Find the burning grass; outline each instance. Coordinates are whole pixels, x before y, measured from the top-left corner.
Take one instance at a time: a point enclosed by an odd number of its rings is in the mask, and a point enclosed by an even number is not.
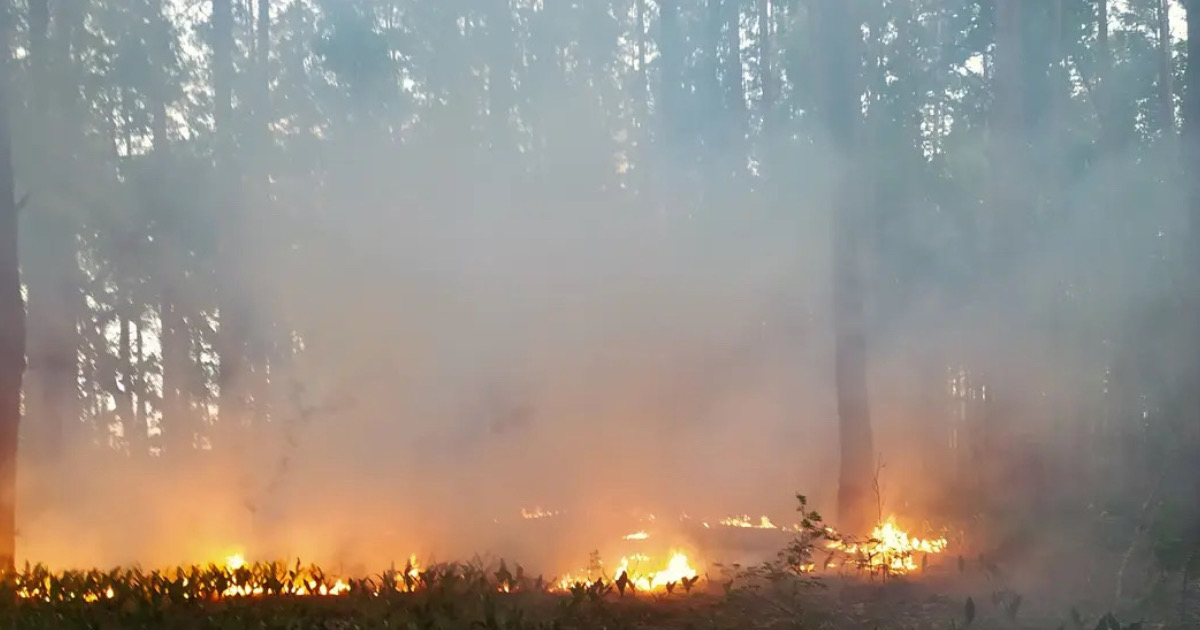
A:
[[[503,561],[423,565],[415,556],[378,574],[365,576],[334,575],[315,565],[250,562],[237,553],[219,563],[154,571],[134,569],[53,572],[37,565],[0,577],[0,623],[23,627],[71,627],[73,620],[84,626],[156,627],[170,617],[172,627],[297,627],[294,619],[273,624],[263,611],[287,609],[304,617],[303,627],[316,617],[338,620],[336,627],[408,627],[441,628],[476,626],[491,628],[593,627],[597,610],[607,610],[597,625],[609,627],[671,627],[674,623],[662,618],[654,625],[644,625],[662,613],[703,610],[718,617],[713,601],[729,599],[737,580],[748,585],[761,578],[811,584],[830,571],[842,575],[899,575],[924,569],[929,556],[943,553],[947,546],[945,538],[915,539],[890,518],[861,540],[836,533],[799,496],[802,519],[798,525],[779,527],[769,518],[731,517],[710,522],[681,517],[707,531],[780,531],[793,539],[776,561],[754,570],[709,579],[710,566],[669,542],[680,529],[648,516],[637,530],[620,537],[619,545],[628,549],[610,566],[594,551],[586,568],[547,578]],[[525,520],[550,519],[559,513],[538,508],[520,512]],[[231,625],[211,624],[213,616],[239,620]],[[632,625],[619,622],[619,616],[634,609]],[[653,608],[627,606],[634,599]],[[625,602],[613,609],[604,609],[605,603]],[[45,619],[57,620],[57,624],[38,626]],[[746,627],[743,620],[726,627]]]

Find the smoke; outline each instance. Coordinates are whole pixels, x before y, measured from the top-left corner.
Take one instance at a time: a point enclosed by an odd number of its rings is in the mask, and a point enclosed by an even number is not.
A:
[[[663,150],[641,154],[633,171],[620,175],[624,155],[638,151],[582,87],[535,96],[541,116],[521,142],[539,145],[537,156],[489,149],[450,113],[430,117],[429,130],[400,134],[386,124],[326,140],[325,153],[280,169],[270,202],[244,202],[245,273],[237,278],[259,325],[296,331],[303,348],[270,374],[277,404],[271,418],[221,418],[253,427],[243,447],[151,462],[85,455],[95,447],[80,446],[51,497],[34,497],[21,516],[21,553],[30,560],[77,566],[205,562],[240,551],[252,559],[295,557],[371,569],[417,555],[447,559],[492,552],[558,570],[638,529],[638,514],[669,523],[684,514],[709,520],[747,512],[790,525],[797,490],[826,512],[832,508],[838,463],[830,306],[829,218],[838,167],[819,143],[773,151],[772,180],[696,172],[723,159],[709,146],[685,156]],[[1100,393],[1106,357],[1070,355],[1061,336],[1086,325],[1115,327],[1170,285],[1146,265],[1088,267],[1120,229],[1089,215],[1104,174],[1070,188],[1064,213],[1003,270],[974,286],[954,286],[917,260],[884,249],[870,260],[870,380],[883,509],[917,520],[939,517],[930,507],[962,464],[941,453],[964,437],[947,390],[954,366],[970,364],[993,381],[1008,404],[999,423],[1053,453],[1080,423],[1046,409],[1079,409]],[[1074,290],[1079,268],[1111,279],[1056,322],[1041,312]],[[955,210],[928,201],[928,231],[950,230]],[[930,233],[924,255],[945,254],[947,238]],[[521,508],[562,511],[552,519],[523,519]]]

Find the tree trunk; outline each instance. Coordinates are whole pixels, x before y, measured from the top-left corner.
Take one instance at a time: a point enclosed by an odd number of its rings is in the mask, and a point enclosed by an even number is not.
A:
[[[117,318],[120,326],[118,345],[118,360],[120,367],[119,380],[121,392],[115,392],[118,405],[118,411],[125,436],[125,440],[131,453],[136,453],[141,447],[138,431],[134,419],[134,411],[133,374],[134,370],[132,337],[130,333],[131,325],[130,319],[127,315],[130,304],[120,304]]]
[[[188,360],[188,343],[184,321],[180,314],[180,305],[168,291],[163,297],[160,307],[160,316],[162,324],[162,417],[161,422],[164,451],[174,459],[183,456],[192,449],[195,431],[186,405],[189,379]]]
[[[1111,148],[1114,143],[1115,130],[1113,126],[1115,122],[1112,118],[1110,95],[1111,74],[1113,67],[1113,58],[1109,40],[1110,29],[1109,24],[1110,17],[1109,0],[1097,0],[1097,34],[1096,53],[1097,67],[1095,84],[1093,89],[1097,112],[1100,123],[1101,144],[1103,148]]]
[[[270,0],[258,0],[256,12],[256,27],[255,31],[257,40],[256,51],[259,74],[260,106],[268,106],[267,100],[261,98],[265,95],[269,97],[269,64],[270,42]]]
[[[758,58],[758,69],[761,92],[761,106],[764,128],[768,126],[766,122],[775,103],[775,95],[771,57],[771,0],[758,0],[757,22],[758,34],[757,40]]]
[[[759,170],[764,176],[769,177],[773,160],[775,106],[776,100],[772,58],[772,0],[757,0],[756,14],[757,30],[756,42],[757,62],[757,77],[759,82],[760,94],[758,109],[760,120],[760,127],[758,135]]]
[[[1159,50],[1159,79],[1158,83],[1160,114],[1162,118],[1162,131],[1164,139],[1173,141],[1176,131],[1174,89],[1172,42],[1170,30],[1170,0],[1159,0],[1157,10],[1157,27]]]
[[[18,248],[18,211],[15,198],[10,122],[10,46],[11,18],[14,10],[10,0],[0,0],[0,569],[12,569],[15,563],[16,547],[16,509],[18,434],[21,417],[21,392],[25,361],[25,305],[22,297]]]
[[[28,23],[29,35],[29,56],[34,72],[34,80],[38,87],[35,90],[35,97],[39,101],[38,106],[44,107],[46,104],[44,96],[44,87],[47,83],[46,70],[50,67],[48,46],[49,42],[50,12],[49,0],[29,0],[28,10],[29,14]]]
[[[867,534],[876,521],[876,501],[872,493],[874,469],[874,449],[867,388],[867,361],[859,232],[864,200],[858,198],[856,191],[868,189],[859,178],[866,174],[856,168],[853,152],[860,122],[860,81],[861,72],[860,33],[849,3],[844,0],[823,0],[819,5],[819,28],[822,49],[825,53],[823,91],[824,121],[828,126],[833,152],[840,167],[833,220],[833,311],[835,332],[835,378],[840,444],[840,470],[838,496],[838,525],[846,532]]]
[[[256,115],[256,141],[252,189],[257,202],[254,206],[264,212],[273,206],[271,191],[272,139],[271,123],[272,119],[270,84],[270,62],[271,30],[270,0],[258,0],[255,15],[256,19],[255,32],[257,42],[255,48],[256,85],[253,110]],[[253,405],[253,415],[259,421],[269,417],[270,384],[268,374],[268,365],[272,359],[270,333],[264,322],[258,322],[249,329],[246,339],[248,357],[246,390]]]
[[[725,51],[723,75],[725,90],[729,111],[734,115],[733,128],[735,132],[741,132],[740,117],[745,110],[745,90],[741,54],[741,10],[740,3],[736,0],[725,0]]]
[[[216,141],[215,157],[218,181],[216,185],[219,202],[220,249],[219,326],[217,349],[219,364],[220,427],[218,431],[227,441],[235,441],[238,426],[246,421],[245,374],[245,357],[246,349],[241,285],[240,252],[240,220],[238,203],[238,172],[235,164],[234,123],[232,116],[233,50],[234,44],[231,0],[212,0],[212,35],[214,110]]]
[[[992,130],[991,162],[992,174],[991,207],[987,218],[990,224],[985,227],[984,238],[988,245],[984,260],[985,268],[990,269],[1004,261],[1005,255],[1000,250],[1011,245],[1022,208],[1019,192],[1023,189],[1018,169],[1023,157],[1023,140],[1026,124],[1023,105],[1021,37],[1022,29],[1021,0],[998,0],[996,4],[996,34],[993,82],[993,108],[990,122]]]
[[[646,65],[648,38],[646,31],[646,0],[636,0],[636,25],[638,37],[638,70],[639,84],[635,94],[642,99],[643,106],[648,103],[648,96],[649,84]]]
[[[174,286],[182,280],[171,270],[159,289],[159,313],[161,328],[162,415],[160,425],[162,432],[160,439],[166,455],[176,461],[191,452],[196,431],[186,404],[190,397],[189,340],[183,313],[184,307]],[[160,73],[153,92],[151,127],[154,167],[157,173],[154,194],[155,204],[164,208],[174,201],[169,197],[168,182],[173,171],[168,132],[168,118],[166,102],[168,76]],[[163,29],[157,42],[156,58],[169,50],[168,33]],[[166,27],[164,11],[166,0],[159,0],[154,20],[161,20]],[[164,244],[166,257],[172,255],[170,246]]]
[[[28,332],[29,369],[26,379],[26,411],[35,428],[32,436],[33,450],[45,466],[44,478],[50,488],[49,471],[56,469],[62,455],[65,426],[78,405],[77,369],[77,315],[79,311],[78,266],[76,259],[76,226],[61,208],[44,209],[39,206],[35,210],[37,218],[26,225],[24,230],[31,242],[37,244],[23,263],[28,293],[30,320]],[[33,95],[39,124],[49,137],[63,139],[65,130],[73,129],[76,122],[69,118],[74,110],[73,101],[65,101],[53,87],[62,90],[69,79],[65,70],[69,65],[71,26],[74,15],[64,7],[55,15],[57,55],[51,53],[49,31],[51,14],[48,0],[36,0],[30,4],[30,47]],[[58,165],[57,174],[71,173],[73,161],[69,154],[51,153]],[[63,140],[49,142],[47,151],[55,152]]]
[[[502,146],[505,152],[512,150],[508,139],[509,121],[514,100],[513,95],[512,65],[514,41],[510,0],[493,0],[488,27],[492,45],[492,52],[489,71],[488,94],[492,129],[496,146]]]
[[[133,359],[134,371],[132,380],[134,409],[132,418],[134,426],[138,431],[139,440],[142,444],[141,455],[149,455],[149,428],[146,422],[146,415],[145,358],[145,343],[143,327],[140,317],[135,317],[132,322],[134,329],[134,343],[135,351]]]
[[[705,27],[705,51],[708,55],[709,63],[705,74],[707,78],[705,85],[707,91],[705,109],[715,115],[724,110],[726,98],[722,92],[723,57],[722,52],[723,15],[724,9],[722,0],[707,0],[707,15],[704,21]]]
[[[742,41],[741,32],[741,0],[724,0],[724,33],[725,39],[722,76],[726,107],[726,122],[723,126],[726,130],[726,150],[728,157],[724,161],[735,177],[740,173],[745,160],[745,151],[743,145],[746,133],[746,113],[745,90],[741,52]]]
[[[659,38],[660,64],[660,83],[656,109],[664,144],[670,151],[677,151],[679,139],[677,131],[679,123],[683,75],[678,8],[676,0],[661,0],[659,4],[660,10],[660,34]]]
[[[993,103],[990,115],[989,150],[990,169],[986,211],[983,216],[981,229],[982,249],[976,283],[980,286],[1006,287],[1006,272],[1017,254],[1029,214],[1028,180],[1023,170],[1026,159],[1027,120],[1025,115],[1022,64],[1023,0],[997,0],[995,8],[995,47],[992,80]],[[974,348],[970,370],[983,395],[978,416],[969,420],[969,448],[977,472],[977,488],[969,494],[981,501],[1003,494],[990,491],[1001,480],[1005,467],[1004,456],[996,449],[997,407],[1011,401],[1008,366],[992,364],[993,355],[986,351],[990,344],[1004,344],[1009,331],[996,328],[988,340]],[[988,504],[980,503],[975,509],[988,510]]]
[[[1187,198],[1189,220],[1188,249],[1190,256],[1190,283],[1184,303],[1186,316],[1190,318],[1193,330],[1192,344],[1200,344],[1200,319],[1196,315],[1200,306],[1200,64],[1188,63],[1185,69],[1183,92],[1182,158],[1184,162],[1182,170],[1188,183]],[[1188,424],[1190,431],[1190,457],[1194,496],[1200,497],[1200,400],[1193,398],[1192,419]],[[1200,59],[1200,1],[1191,0],[1187,4],[1186,18],[1187,34],[1186,48],[1188,60]],[[1191,543],[1194,549],[1200,548],[1200,515],[1192,514],[1196,521]],[[1192,378],[1200,382],[1200,349],[1194,347],[1195,357],[1192,367]]]

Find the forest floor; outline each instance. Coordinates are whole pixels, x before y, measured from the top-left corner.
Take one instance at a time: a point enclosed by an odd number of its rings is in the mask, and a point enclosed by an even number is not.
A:
[[[314,628],[348,630],[354,628],[394,628],[432,630],[476,628],[501,630],[570,629],[639,629],[719,630],[756,629],[847,630],[851,629],[904,630],[980,628],[1002,630],[1123,630],[1161,628],[1197,628],[1198,615],[1181,622],[1177,607],[1139,618],[1104,619],[1105,612],[1032,597],[1016,600],[1012,592],[992,591],[966,580],[895,579],[885,583],[839,579],[820,586],[798,583],[726,590],[713,583],[688,594],[619,596],[614,592],[601,599],[574,598],[564,595],[463,592],[452,595],[406,594],[393,597],[279,598],[232,599],[216,603],[167,606],[131,601],[83,605],[24,604],[0,612],[0,626],[22,628]]]

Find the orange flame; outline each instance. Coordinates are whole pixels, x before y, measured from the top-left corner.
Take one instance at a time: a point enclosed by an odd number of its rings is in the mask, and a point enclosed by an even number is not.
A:
[[[859,542],[838,540],[832,540],[827,543],[827,548],[837,553],[850,557],[848,562],[870,571],[885,571],[892,574],[904,574],[920,569],[916,559],[918,555],[940,554],[949,546],[945,537],[926,539],[911,537],[896,524],[894,517],[889,517],[885,522],[876,526],[867,540]],[[831,568],[836,565],[828,561],[824,567]],[[836,532],[829,528],[830,535],[836,536]]]

